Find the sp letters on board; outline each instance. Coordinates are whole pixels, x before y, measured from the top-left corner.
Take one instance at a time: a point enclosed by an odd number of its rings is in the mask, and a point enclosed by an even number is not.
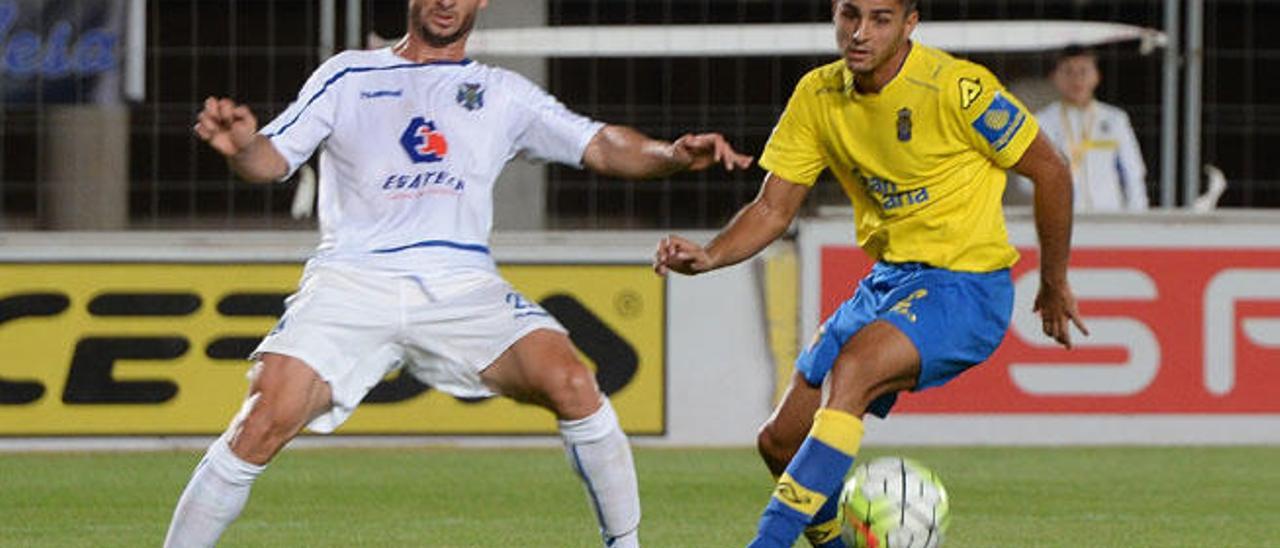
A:
[[[223,430],[246,394],[247,357],[283,312],[283,299],[295,289],[302,267],[295,264],[112,264],[3,264],[0,273],[0,435],[146,435],[215,434]],[[609,394],[626,431],[632,434],[663,434],[665,426],[665,289],[646,265],[513,265],[502,267],[502,275],[566,326],[584,361],[594,368],[602,390]],[[555,418],[544,410],[503,399],[462,401],[431,389],[410,376],[394,374],[373,389],[339,434],[427,434],[460,435],[555,434]]]

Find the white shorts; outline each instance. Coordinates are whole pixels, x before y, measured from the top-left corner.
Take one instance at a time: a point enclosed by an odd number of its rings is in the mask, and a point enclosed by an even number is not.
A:
[[[437,390],[462,398],[481,398],[495,395],[481,382],[480,373],[523,336],[539,328],[565,332],[565,328],[537,304],[526,299],[496,273],[469,271],[436,283],[411,276],[397,275],[345,265],[309,268],[296,292],[286,300],[286,313],[250,357],[256,361],[262,353],[277,353],[302,360],[332,387],[333,408],[307,425],[313,432],[330,433],[350,416],[366,394],[388,374],[403,366],[419,380]]]

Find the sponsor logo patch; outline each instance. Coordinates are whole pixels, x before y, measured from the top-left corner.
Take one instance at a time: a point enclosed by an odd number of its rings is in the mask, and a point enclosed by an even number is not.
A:
[[[422,117],[415,117],[406,128],[402,134],[400,141],[404,149],[414,163],[432,163],[444,160],[448,152],[448,143],[443,132],[439,131],[435,123]]]
[[[1011,142],[1023,125],[1027,117],[1026,113],[1014,103],[1001,93],[997,91],[989,107],[976,119],[972,122],[972,126],[988,141],[996,152],[1002,151]]]

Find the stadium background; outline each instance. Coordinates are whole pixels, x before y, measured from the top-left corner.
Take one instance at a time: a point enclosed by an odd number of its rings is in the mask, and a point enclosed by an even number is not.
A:
[[[278,185],[244,185],[191,133],[192,116],[207,95],[232,96],[254,108],[263,123],[283,109],[318,61],[345,47],[373,47],[403,32],[403,1],[224,1],[2,0],[0,6],[4,102],[0,112],[1,276],[5,281],[0,347],[19,357],[0,375],[8,435],[201,434],[217,432],[241,385],[242,357],[276,317],[315,236],[305,174]],[[1276,39],[1255,27],[1276,14],[1277,4],[1253,1],[973,1],[923,2],[925,26],[996,21],[1001,29],[950,33],[949,44],[987,64],[1034,107],[1049,100],[1044,77],[1064,37],[1105,22],[1125,24],[1135,38],[1098,40],[1104,78],[1100,96],[1131,112],[1151,171],[1147,189],[1160,208],[1146,215],[1083,216],[1077,226],[1075,275],[1085,314],[1106,328],[1074,355],[1050,352],[1036,333],[1018,329],[1030,312],[1019,310],[1007,345],[972,383],[999,403],[984,406],[931,395],[907,399],[902,421],[920,415],[956,419],[986,413],[1016,422],[1019,413],[1063,413],[1068,417],[1124,423],[1093,440],[1123,439],[1152,420],[1213,418],[1241,441],[1264,441],[1247,429],[1280,418],[1280,405],[1263,401],[1274,383],[1264,375],[1280,339],[1275,313],[1277,186],[1275,100]],[[703,238],[753,196],[762,173],[678,175],[658,182],[620,183],[568,168],[515,161],[498,184],[495,256],[526,291],[580,328],[576,340],[620,402],[632,431],[675,443],[745,444],[786,379],[796,349],[867,264],[850,245],[847,203],[835,184],[821,184],[794,232],[758,259],[711,277],[659,279],[644,274],[650,248],[662,230],[681,229]],[[748,24],[814,24],[824,34],[827,2],[701,0],[664,2],[554,0],[545,2],[495,2],[482,14],[473,49],[481,59],[524,72],[583,113],[666,137],[701,129],[721,131],[744,150],[759,152],[795,80],[830,55],[803,55],[662,53],[662,29],[693,25],[727,41]],[[524,434],[551,432],[547,417],[509,420],[510,404],[450,402],[409,378],[392,378],[379,389],[347,433]],[[599,56],[605,37],[583,56],[565,47],[543,57],[503,51],[481,35],[512,29],[548,29],[547,42],[581,28],[616,29],[645,29],[652,48],[626,56]],[[1226,172],[1229,183],[1216,211],[1187,211],[1192,194],[1166,185],[1200,180],[1198,157]],[[1027,257],[1015,274],[1020,283],[1034,281],[1034,239],[1026,207],[1009,208],[1011,235]],[[699,413],[725,404],[739,409],[732,426],[708,433]],[[975,441],[1054,442],[1030,428],[1011,427]],[[703,398],[695,388],[729,375],[741,398]],[[962,431],[932,422],[920,440],[943,440]],[[1034,30],[1031,42],[989,38],[1021,26]],[[487,411],[477,421],[455,418],[474,406]],[[1217,438],[1201,431],[1173,439],[1199,442]],[[389,426],[405,413],[419,418],[398,428]],[[1180,114],[1171,132],[1163,131],[1169,113]],[[167,377],[141,364],[172,366]],[[617,267],[610,282],[594,268]],[[1059,441],[1091,441],[1064,433]]]
[[[206,95],[223,94],[242,99],[265,120],[284,108],[323,53],[347,46],[347,7],[360,6],[359,43],[367,33],[394,37],[403,31],[404,8],[395,0],[335,1],[330,38],[320,30],[325,2],[297,0],[237,1],[156,0],[145,3],[145,97],[124,101],[125,114],[96,123],[120,145],[110,151],[124,156],[112,177],[125,179],[127,216],[111,218],[108,227],[136,229],[248,228],[307,229],[314,223],[293,221],[287,214],[292,193],[287,187],[237,185],[213,153],[201,147],[189,130],[192,114]],[[720,130],[748,150],[759,150],[796,78],[826,56],[727,58],[670,57],[550,59],[518,62],[573,108],[601,119],[632,124],[656,135],[673,136],[696,127]],[[1204,3],[1203,161],[1221,167],[1231,183],[1220,204],[1227,207],[1280,207],[1280,168],[1269,151],[1279,147],[1280,99],[1272,75],[1280,68],[1280,39],[1260,26],[1280,14],[1278,4],[1257,0],[1223,0]],[[754,193],[760,174],[752,172],[728,179],[710,174],[675,177],[652,185],[617,185],[575,170],[547,167],[543,213],[502,215],[513,228],[604,228],[717,227]],[[46,182],[66,162],[53,153],[66,93],[17,93],[15,72],[9,71],[0,114],[0,226],[7,230],[74,226],[85,221],[59,219]],[[516,6],[497,6],[483,18],[481,26],[788,23],[826,21],[828,8],[823,1],[752,0],[624,1],[553,0]],[[1186,5],[1162,0],[1091,1],[1087,0],[960,0],[923,2],[923,21],[1048,19],[1117,22],[1163,30],[1165,5]],[[1133,120],[1151,173],[1149,193],[1159,203],[1162,54],[1141,55],[1134,41],[1102,46],[1102,99],[1126,107]],[[1051,60],[1049,53],[979,53],[970,56],[989,65],[1014,89],[1046,74]],[[82,13],[91,0],[21,1],[34,25],[52,26],[59,10]],[[824,185],[809,209],[843,202],[835,185]],[[82,80],[75,94],[87,99],[91,92]],[[60,192],[92,193],[85,183]],[[1042,96],[1027,92],[1029,102],[1043,102]],[[124,123],[126,133],[107,130]]]
[[[0,0],[0,516],[0,546],[154,545],[200,451],[233,413],[244,390],[245,350],[272,326],[315,240],[315,220],[294,212],[298,180],[263,187],[237,181],[189,129],[206,95],[230,95],[251,105],[263,123],[285,108],[311,70],[330,52],[403,33],[404,0]],[[1179,39],[1174,102],[1165,104],[1164,49],[1143,54],[1136,39],[1101,45],[1102,99],[1125,107],[1134,121],[1149,168],[1148,192],[1161,209],[1144,215],[1086,215],[1077,222],[1072,280],[1094,335],[1071,354],[1051,348],[1038,333],[1027,300],[1036,281],[1033,226],[1025,208],[1010,207],[1011,238],[1025,255],[1015,274],[1020,298],[1010,335],[993,362],[946,389],[906,397],[892,420],[870,422],[864,458],[887,453],[915,455],[942,473],[955,501],[952,546],[1267,546],[1279,538],[1276,460],[1280,439],[1280,209],[1280,137],[1280,39],[1266,24],[1280,18],[1280,4],[1269,0],[923,0],[924,21],[1113,22],[1162,31]],[[695,175],[627,184],[560,167],[514,163],[505,174],[493,247],[507,277],[567,323],[635,441],[650,546],[723,546],[743,543],[771,485],[750,448],[800,345],[867,263],[850,242],[847,202],[834,184],[820,185],[795,230],[758,260],[708,276],[659,280],[645,266],[653,243],[670,229],[705,239],[755,193],[763,173]],[[294,445],[321,449],[285,452],[255,489],[255,500],[227,537],[227,545],[593,546],[597,543],[580,488],[565,470],[550,416],[518,405],[453,401],[405,378],[387,379],[338,436],[301,438]],[[530,74],[577,111],[669,138],[697,128],[721,131],[745,150],[759,152],[796,79],[827,55],[677,56],[479,57]],[[825,22],[826,0],[493,0],[479,28]],[[1221,168],[1230,183],[1215,212],[1188,212],[1181,187],[1165,202],[1158,182],[1200,175],[1184,156],[1187,80],[1202,85],[1201,162]],[[1052,51],[971,52],[1032,105],[1042,103]],[[1202,78],[1187,78],[1196,53],[1183,50],[1193,29],[1203,31]],[[1170,174],[1162,164],[1162,141],[1172,135],[1177,157]],[[1178,114],[1175,133],[1162,133],[1163,115]],[[1180,22],[1166,29],[1170,5]]]
[[[233,407],[244,356],[277,315],[315,236],[305,174],[278,185],[245,185],[190,130],[193,114],[207,95],[229,95],[253,107],[263,123],[285,107],[318,61],[345,47],[374,47],[402,33],[406,11],[402,1],[224,1],[2,0],[0,10],[5,81],[0,123],[1,261],[6,323],[0,341],[10,354],[35,356],[7,368],[1,379],[11,435],[200,434],[215,432]],[[1102,411],[1135,413],[1139,421],[1102,434],[1119,439],[1162,417],[1184,421],[1213,414],[1246,442],[1255,420],[1276,421],[1280,408],[1254,393],[1274,385],[1242,382],[1264,372],[1280,339],[1274,316],[1277,267],[1277,164],[1265,151],[1276,144],[1277,93],[1268,93],[1280,48],[1256,23],[1276,14],[1277,4],[1252,1],[973,1],[923,2],[924,24],[953,24],[949,44],[989,66],[1033,107],[1050,100],[1044,79],[1057,48],[1080,30],[1103,23],[1126,24],[1132,38],[1097,40],[1104,76],[1100,97],[1130,111],[1150,167],[1148,190],[1159,209],[1144,215],[1083,216],[1076,231],[1078,283],[1085,313],[1107,328],[1073,355],[1047,351],[1037,333],[1018,331],[1029,312],[1018,311],[1009,341],[974,383],[1001,403],[983,407],[933,396],[909,399],[901,415],[958,418],[984,412],[1014,421],[1018,412],[1066,413],[1095,426]],[[553,303],[581,329],[576,341],[614,390],[633,431],[675,443],[745,444],[786,379],[796,349],[867,264],[849,244],[848,205],[835,184],[821,184],[792,234],[758,259],[714,276],[660,281],[644,273],[652,243],[664,230],[682,229],[704,238],[754,195],[760,170],[727,176],[711,171],[644,183],[613,182],[583,171],[514,161],[498,183],[495,256],[535,299]],[[724,41],[749,24],[814,24],[824,34],[828,3],[781,1],[553,1],[495,3],[482,13],[472,49],[480,59],[521,71],[585,114],[669,138],[693,130],[720,130],[744,150],[759,152],[795,80],[825,59],[825,44],[806,54],[705,55],[689,51],[662,52],[660,29],[696,25]],[[481,403],[481,419],[442,426],[435,413],[454,421],[471,404],[452,402],[408,378],[393,378],[380,388],[346,433],[523,434],[552,431],[547,417],[509,420],[510,404]],[[642,29],[653,48],[625,56],[601,56],[607,36],[581,55],[558,38],[580,28]],[[1183,179],[1199,184],[1197,155],[1226,172],[1229,183],[1216,211],[1189,212]],[[541,57],[503,50],[481,36],[506,29],[549,29],[554,53]],[[1011,235],[1030,260],[1035,254],[1025,196],[1008,195]],[[742,363],[752,375],[734,375],[739,398],[705,398],[690,389],[734,373],[724,363]],[[725,404],[740,409],[731,427],[708,433],[698,414]],[[1053,442],[1031,428],[1011,427],[976,441]],[[1031,42],[989,38],[1020,26],[1034,30]],[[927,424],[925,442],[964,431]],[[1035,389],[1037,375],[1062,375],[1057,388]],[[1170,404],[1169,391],[1200,396],[1198,403]],[[1014,273],[1022,283],[1038,275],[1029,259]],[[595,267],[617,267],[614,282],[602,283]],[[982,20],[1005,25],[997,30],[963,30]],[[159,378],[139,363],[176,367]],[[417,417],[411,426],[389,427],[403,413]],[[1169,113],[1178,113],[1173,132],[1162,131]],[[198,383],[219,386],[199,393],[187,388]],[[1165,268],[1185,262],[1211,269]],[[181,337],[158,332],[180,324]]]

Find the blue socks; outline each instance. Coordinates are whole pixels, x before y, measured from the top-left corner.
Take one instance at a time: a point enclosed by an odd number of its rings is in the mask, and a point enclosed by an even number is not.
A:
[[[814,529],[821,529],[828,534],[816,533],[815,545],[820,547],[839,546],[839,523],[836,519],[838,500],[845,476],[851,468],[863,435],[863,425],[860,419],[848,413],[831,409],[821,409],[817,413],[810,433],[778,482],[772,497],[759,522],[757,536],[748,547],[755,548],[789,548],[818,514],[828,519],[814,524]]]

